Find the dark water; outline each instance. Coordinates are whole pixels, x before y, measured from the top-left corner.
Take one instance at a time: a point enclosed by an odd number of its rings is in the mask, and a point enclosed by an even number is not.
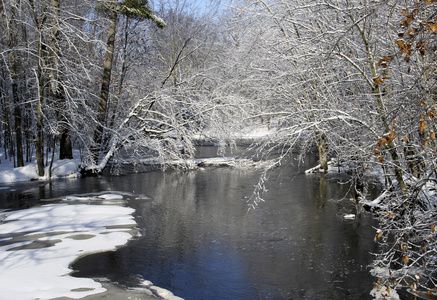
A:
[[[259,177],[260,171],[223,168],[188,171],[151,172],[147,173],[72,180],[34,186],[32,190],[47,199],[64,195],[112,190],[148,195],[150,199],[131,200],[130,204],[137,209],[137,220],[145,235],[114,252],[95,254],[83,258],[74,264],[75,276],[106,277],[125,286],[136,286],[139,276],[186,299],[371,299],[369,292],[372,288],[374,280],[367,267],[371,262],[375,246],[373,242],[375,223],[370,215],[364,212],[355,220],[345,220],[342,215],[355,212],[355,206],[348,193],[349,187],[345,179],[334,175],[306,175],[295,167],[285,165],[274,170],[270,175],[264,202],[255,210],[248,211],[248,200]],[[303,168],[315,165],[315,158],[309,158]]]

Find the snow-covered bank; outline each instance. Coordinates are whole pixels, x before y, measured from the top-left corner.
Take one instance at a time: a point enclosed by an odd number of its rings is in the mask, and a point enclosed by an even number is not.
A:
[[[234,167],[243,165],[254,164],[254,161],[244,160],[238,160],[233,157],[219,157],[215,158],[193,159],[182,160],[166,161],[150,158],[139,160],[124,159],[121,161],[112,161],[114,162],[128,164],[132,163],[136,164],[163,165],[178,167],[182,166],[195,168],[209,166],[213,167],[222,166],[227,166]],[[14,168],[14,162],[9,158],[5,160],[4,153],[0,153],[0,183],[7,183],[37,180],[49,180],[49,166],[45,166],[45,176],[39,176],[37,172],[37,166],[35,156],[31,162],[25,163],[25,167]],[[73,159],[59,160],[55,158],[53,162],[51,173],[51,178],[68,178],[80,176],[80,172],[79,167],[81,163],[81,155],[79,150],[73,150]],[[232,135],[236,140],[250,142],[264,138],[277,132],[276,125],[270,130],[267,125],[258,125],[236,130]],[[193,139],[197,141],[203,141],[210,140],[216,133],[206,131],[203,135],[194,135]],[[58,157],[57,153],[54,157]]]
[[[333,158],[328,161],[328,168],[327,173],[340,173],[351,174],[356,166],[352,163],[346,164],[337,160],[336,158]],[[365,175],[376,177],[379,177],[383,182],[383,174],[381,169],[376,162],[373,166],[366,169],[365,171]],[[310,174],[325,173],[325,170],[322,169],[320,164],[316,165],[316,166],[305,171],[306,174]]]
[[[247,167],[259,167],[263,162],[255,162],[249,159],[237,159],[233,157],[215,157],[211,158],[170,160],[165,162],[151,158],[140,160],[132,160],[128,159],[121,161],[115,161],[123,165],[136,165],[153,166],[158,169],[164,166],[170,166],[174,168],[195,169],[205,167],[238,167],[242,168]],[[48,180],[48,175],[42,177],[38,176],[36,163],[33,162],[23,167],[17,168],[7,164],[0,164],[0,183],[8,183],[37,180]],[[59,178],[74,178],[80,176],[79,169],[80,160],[76,159],[70,160],[59,160],[54,162],[52,172],[52,179]],[[46,169],[46,174],[49,174]]]
[[[25,181],[38,180],[47,180],[49,172],[49,165],[45,169],[45,176],[42,177],[38,175],[37,170],[37,166],[35,158],[31,163],[26,163],[24,167],[14,168],[13,161],[8,159],[4,159],[4,155],[0,153],[0,183],[8,183]],[[53,162],[52,171],[52,178],[60,178],[75,177],[79,176],[78,169],[80,162],[80,156],[79,151],[74,151],[74,159],[56,160]]]

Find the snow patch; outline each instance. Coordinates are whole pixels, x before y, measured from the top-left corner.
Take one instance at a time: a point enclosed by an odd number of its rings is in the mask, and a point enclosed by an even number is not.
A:
[[[49,166],[45,167],[45,176],[39,176],[37,170],[37,165],[35,159],[23,167],[15,168],[14,167],[13,161],[7,159],[3,159],[3,154],[0,154],[0,183],[6,183],[26,181],[37,180],[47,180],[49,172]],[[78,167],[80,163],[80,159],[66,159],[62,160],[54,160],[52,167],[52,178],[66,177],[69,178],[73,177],[74,178],[79,176]],[[75,149],[74,157],[80,157],[79,153]]]
[[[349,220],[355,220],[356,216],[355,214],[347,214],[343,216],[344,219]]]
[[[98,198],[101,198],[107,200],[116,200],[123,199],[123,196],[118,194],[102,194],[104,195],[99,195]]]
[[[370,293],[374,298],[375,299],[394,300],[399,300],[400,298],[398,294],[395,289],[390,289],[386,287],[375,286],[371,291]]]
[[[68,275],[72,272],[68,265],[81,256],[92,253],[103,251],[114,250],[117,246],[124,245],[133,235],[129,232],[136,224],[132,215],[134,209],[118,206],[92,205],[79,204],[75,205],[61,204],[52,204],[8,213],[0,226],[0,262],[0,288],[3,299],[50,299],[58,297],[69,297],[75,299],[106,291],[101,284],[91,279],[83,278],[75,278]],[[121,225],[129,228],[107,229],[117,225]]]

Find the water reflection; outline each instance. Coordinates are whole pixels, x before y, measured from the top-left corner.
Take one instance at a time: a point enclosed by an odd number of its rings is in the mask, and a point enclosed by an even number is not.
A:
[[[259,209],[248,211],[247,198],[251,193],[259,175],[259,171],[224,168],[190,171],[155,172],[117,177],[107,177],[102,185],[114,189],[149,195],[150,199],[133,201],[131,205],[137,208],[139,221],[145,236],[112,253],[102,253],[83,258],[74,265],[76,276],[108,277],[115,281],[128,285],[135,285],[136,274],[187,299],[370,299],[369,293],[373,280],[367,269],[372,257],[369,252],[374,251],[372,217],[363,212],[355,221],[347,221],[342,218],[343,214],[355,212],[355,206],[348,196],[349,185],[337,183],[342,178],[330,176],[305,175],[290,167],[283,167],[272,171],[268,185],[269,191]]]

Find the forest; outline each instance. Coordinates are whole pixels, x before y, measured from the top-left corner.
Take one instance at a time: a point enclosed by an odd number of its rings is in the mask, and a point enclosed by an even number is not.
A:
[[[330,159],[349,167],[358,192],[365,198],[367,174],[368,170],[379,170],[383,180],[383,192],[373,208],[380,222],[374,239],[380,246],[372,267],[375,280],[374,296],[384,298],[400,287],[407,287],[419,294],[437,294],[436,170],[437,30],[437,2],[433,0],[245,0],[198,2],[179,0],[27,0],[0,0],[0,143],[5,159],[13,160],[17,168],[36,158],[40,177],[56,153],[60,159],[72,159],[72,149],[80,149],[83,174],[100,174],[111,160],[138,159],[153,155],[163,162],[172,159],[193,157],[197,136],[234,145],[233,133],[247,127],[262,124],[272,129],[269,139],[255,145],[260,152],[280,151],[281,155],[270,167],[278,166],[290,150],[298,147],[304,152],[314,148],[318,152],[321,171],[326,173]],[[263,178],[257,188],[263,190]]]

